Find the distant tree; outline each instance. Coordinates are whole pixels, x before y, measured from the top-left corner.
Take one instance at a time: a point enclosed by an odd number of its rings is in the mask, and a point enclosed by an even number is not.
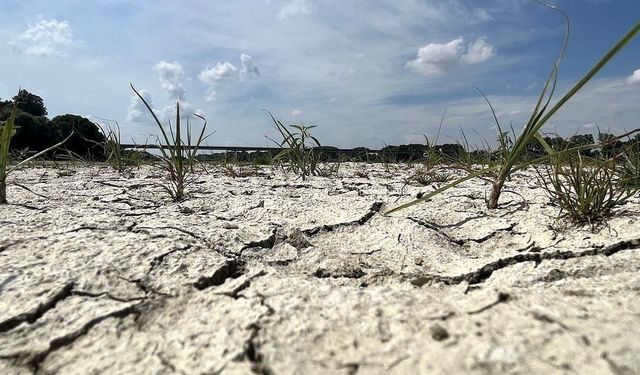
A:
[[[0,121],[3,121],[7,119],[10,115],[12,107],[13,102],[8,100],[4,101],[0,100]]]
[[[438,151],[442,155],[450,159],[456,159],[465,153],[465,149],[462,145],[458,144],[443,144],[434,146],[434,149]]]
[[[625,147],[630,151],[636,152],[640,152],[640,134],[636,134],[635,136],[629,139],[624,143],[624,147]]]
[[[26,89],[21,89],[17,95],[13,97],[13,101],[17,101],[17,105],[20,110],[24,112],[28,113],[34,116],[45,116],[48,114],[42,98],[34,94],[30,93]]]
[[[371,152],[369,148],[363,147],[355,147],[354,149],[353,147],[353,152],[352,157],[354,161],[360,161],[365,162],[369,161],[369,159]]]
[[[587,146],[594,143],[594,139],[593,134],[577,134],[571,137],[570,137],[568,141],[571,148],[581,146]],[[586,156],[591,156],[592,150],[588,149],[584,149],[579,152]]]
[[[34,116],[28,113],[20,111],[17,116],[15,124],[17,128],[16,133],[11,141],[11,148],[14,150],[27,150],[35,152],[41,151],[53,145],[62,139],[58,131],[52,126],[47,118],[43,116]]]
[[[417,160],[422,158],[426,150],[426,146],[421,144],[403,144],[398,146],[388,145],[381,149],[382,155],[389,159],[389,158],[393,161],[399,162],[400,161],[406,161]]]
[[[338,160],[339,157],[338,148],[333,146],[322,146],[316,149],[316,151],[320,153],[320,160],[323,161],[334,161]]]
[[[592,144],[594,143],[594,139],[593,134],[577,134],[575,135],[570,137],[569,140],[569,144],[571,147],[587,145]]]
[[[602,144],[601,148],[601,152],[607,157],[611,157],[618,154],[621,150],[623,146],[623,142],[619,140],[615,140],[615,136],[614,134],[598,132],[598,141]]]
[[[547,143],[553,150],[558,151],[566,149],[568,146],[568,141],[567,141],[563,138],[559,136],[556,136],[552,138],[547,136],[544,138]]]
[[[67,114],[54,117],[51,121],[52,127],[56,129],[62,138],[66,137],[73,131],[73,136],[65,143],[63,147],[72,152],[86,159],[99,160],[105,159],[104,150],[101,144],[106,141],[98,126],[88,119],[77,115]]]

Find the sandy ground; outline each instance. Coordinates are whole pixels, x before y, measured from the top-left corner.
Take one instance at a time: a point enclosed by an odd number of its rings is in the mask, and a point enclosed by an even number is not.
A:
[[[10,184],[9,204],[0,207],[0,374],[58,373],[63,374],[443,374],[462,373],[637,374],[640,366],[640,199],[626,203],[606,225],[596,228],[572,226],[556,219],[559,209],[551,205],[532,173],[518,174],[508,185],[499,210],[487,210],[483,201],[489,187],[480,181],[471,181],[428,202],[386,217],[381,212],[434,187],[404,186],[403,179],[413,172],[408,166],[356,165],[343,165],[339,178],[314,177],[304,181],[267,169],[255,177],[230,178],[220,168],[198,174],[187,201],[176,204],[155,184],[161,177],[151,167],[133,171],[135,176],[122,176],[102,166],[78,166],[59,169],[34,167],[15,173],[9,181],[29,187],[31,192]]]

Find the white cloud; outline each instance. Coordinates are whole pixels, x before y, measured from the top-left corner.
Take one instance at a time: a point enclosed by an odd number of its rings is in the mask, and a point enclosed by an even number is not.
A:
[[[240,69],[230,62],[226,62],[222,63],[218,62],[215,67],[206,68],[199,73],[198,77],[202,82],[206,83],[210,86],[210,90],[206,100],[211,101],[215,98],[217,87],[224,82],[231,82],[253,77],[259,77],[260,73],[258,68],[254,62],[251,56],[243,53],[240,57],[242,68]]]
[[[41,20],[34,25],[29,24],[27,30],[8,43],[18,52],[30,55],[44,57],[55,56],[62,57],[66,57],[65,49],[73,44],[73,33],[70,24],[66,21],[57,21],[56,19],[49,20]]]
[[[311,0],[290,0],[285,2],[278,14],[278,19],[283,20],[289,17],[299,15],[309,15],[314,12],[315,6]]]
[[[297,109],[292,111],[292,116],[296,117],[301,115],[302,113],[302,111]]]
[[[126,120],[129,123],[149,123],[154,121],[148,109],[135,93],[131,98],[130,106],[128,112]],[[145,90],[140,90],[139,93],[149,105],[156,115],[164,124],[173,123],[176,116],[176,105],[175,103],[164,106],[163,108],[159,110],[155,108],[151,94]],[[180,101],[180,118],[191,117],[195,114],[203,115],[203,111],[197,109],[189,103],[184,101]]]
[[[191,118],[196,114],[204,116],[203,111],[194,107],[194,106],[187,102],[182,101],[178,104],[180,104],[180,116],[182,120],[186,117]],[[159,117],[166,122],[170,122],[174,123],[175,121],[177,110],[176,112],[176,103],[165,106],[159,114]]]
[[[475,11],[475,16],[481,21],[488,21],[493,20],[493,17],[484,9],[480,8]]]
[[[241,76],[242,78],[247,77],[259,77],[260,75],[259,69],[257,67],[254,63],[252,57],[243,53],[242,55],[241,53],[241,61],[242,65]]]
[[[184,71],[181,65],[177,62],[171,62],[161,61],[156,65],[154,70],[158,73],[162,88],[166,90],[169,95],[169,99],[174,102],[166,106],[160,111],[159,116],[162,120],[171,121],[176,118],[176,106],[175,102],[179,102],[180,106],[180,112],[181,118],[187,117],[191,117],[195,114],[202,115],[202,111],[196,108],[186,100],[186,91],[182,83],[184,75]]]
[[[181,65],[177,62],[171,62],[161,61],[155,65],[154,70],[158,73],[162,89],[166,90],[172,103],[165,106],[161,109],[155,109],[151,94],[145,90],[139,90],[140,94],[154,111],[157,116],[164,124],[174,120],[176,115],[176,102],[179,102],[181,118],[193,116],[195,114],[202,114],[201,110],[195,108],[193,105],[186,101],[186,91],[182,83],[184,71]],[[127,122],[134,123],[145,123],[151,121],[151,116],[148,110],[142,101],[135,95],[133,95],[127,116]]]
[[[181,82],[184,74],[182,66],[176,62],[170,62],[162,61],[155,65],[155,71],[160,75],[159,78],[162,88],[166,90],[169,95],[169,98],[173,100],[184,101],[186,92]]]
[[[212,84],[221,81],[226,80],[233,79],[237,78],[238,70],[233,64],[228,62],[222,63],[217,63],[215,67],[209,68],[202,71],[200,73],[198,76],[201,81]]]
[[[469,43],[465,50],[464,43],[464,39],[460,37],[453,40],[447,43],[430,43],[419,49],[416,58],[406,63],[405,67],[425,76],[441,74],[446,72],[458,65],[463,64],[475,64],[483,62],[490,58],[494,55],[494,47],[488,43],[485,38],[478,38],[475,42]]]
[[[640,69],[636,69],[632,74],[632,75],[627,78],[627,83],[629,84],[633,84],[640,83]]]
[[[206,101],[213,101],[216,95],[216,88],[221,82],[238,79],[238,68],[228,62],[223,63],[217,63],[215,67],[208,68],[200,72],[198,78],[203,82],[209,84],[210,88],[208,96],[206,97]]]
[[[461,56],[461,60],[465,63],[470,64],[475,64],[483,62],[487,60],[493,56],[495,51],[494,47],[486,42],[486,38],[482,37],[483,38],[479,38],[474,42],[469,44],[467,50],[465,54]]]
[[[457,38],[445,44],[431,43],[426,45],[418,50],[417,56],[414,60],[407,62],[406,67],[411,69],[416,72],[423,75],[432,75],[446,72],[452,67],[458,64],[461,56],[461,47],[463,43],[463,38]]]
[[[148,110],[142,101],[138,96],[134,94],[131,98],[130,106],[128,112],[126,120],[129,123],[143,123],[148,122],[151,118],[150,114]],[[140,94],[153,110],[154,106],[151,94],[145,90],[139,90]]]

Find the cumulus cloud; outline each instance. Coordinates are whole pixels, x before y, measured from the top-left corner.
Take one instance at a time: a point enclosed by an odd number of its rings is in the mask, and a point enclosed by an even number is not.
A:
[[[483,62],[487,60],[493,56],[495,51],[494,47],[488,43],[487,44],[486,38],[479,38],[474,42],[473,42],[468,45],[467,52],[461,56],[462,62],[469,64],[475,64]]]
[[[180,117],[183,118],[188,117],[192,117],[196,114],[203,116],[205,115],[202,110],[196,108],[188,102],[184,101],[180,101]],[[159,117],[165,121],[169,122],[169,121],[173,122],[175,120],[177,111],[176,112],[176,103],[165,106],[159,113]]]
[[[632,75],[627,78],[627,83],[630,84],[635,84],[640,83],[640,69],[636,69],[632,74]]]
[[[213,67],[207,68],[201,71],[198,76],[199,79],[210,86],[210,90],[206,100],[211,101],[216,97],[216,88],[225,82],[231,82],[260,76],[259,70],[251,56],[243,53],[240,57],[242,67],[240,69],[230,62],[218,63]]]
[[[297,109],[292,111],[292,116],[296,117],[301,115],[302,113],[302,111],[301,111]]]
[[[494,55],[494,47],[487,42],[485,38],[478,38],[473,42],[465,46],[463,38],[457,38],[447,43],[430,43],[419,49],[416,58],[406,63],[405,67],[412,70],[417,73],[425,76],[441,74],[446,72],[456,66],[463,64],[476,64],[486,61]]]
[[[57,21],[55,18],[50,20],[41,20],[34,25],[29,24],[27,30],[9,42],[15,51],[29,55],[44,57],[55,56],[62,57],[66,57],[65,49],[73,44],[73,32],[70,24],[66,21]]]
[[[185,90],[181,82],[184,74],[182,66],[176,62],[171,62],[161,61],[155,65],[155,71],[159,74],[159,78],[162,88],[167,91],[170,99],[181,101],[185,100]]]
[[[310,15],[314,11],[315,7],[314,3],[310,0],[289,0],[284,3],[278,14],[278,19],[283,20],[289,17],[300,15]]]
[[[134,94],[131,98],[131,100],[126,121],[130,123],[141,123],[149,121],[151,117],[146,107],[142,101]],[[151,94],[145,90],[139,90],[140,94],[153,110],[154,106]]]
[[[457,38],[445,44],[431,43],[426,45],[418,50],[417,56],[414,60],[407,62],[406,67],[414,71],[423,75],[430,75],[442,73],[447,71],[459,62],[461,54],[460,50],[463,43],[463,38]]]
[[[161,86],[167,93],[172,103],[165,106],[161,109],[155,109],[151,94],[144,90],[139,91],[141,95],[149,105],[160,120],[166,122],[174,120],[176,115],[176,102],[179,102],[181,118],[193,116],[195,114],[202,114],[201,110],[197,109],[186,100],[186,91],[182,83],[184,71],[181,65],[177,62],[171,62],[161,61],[155,65],[154,69],[159,75]],[[143,123],[151,121],[150,113],[142,101],[135,95],[133,94],[127,117],[127,122],[134,123]]]
[[[200,72],[198,76],[201,81],[212,84],[221,81],[226,80],[233,79],[237,78],[238,68],[231,63],[227,62],[222,63],[217,63],[215,67],[208,68]]]
[[[206,98],[207,101],[212,101],[216,95],[216,88],[220,83],[226,81],[238,79],[238,68],[228,62],[223,63],[217,63],[215,67],[208,68],[201,71],[198,77],[201,81],[208,84],[210,88],[208,96]]]
[[[259,77],[260,75],[259,69],[257,67],[254,63],[252,57],[243,53],[241,56],[242,69],[241,72],[241,77]]]

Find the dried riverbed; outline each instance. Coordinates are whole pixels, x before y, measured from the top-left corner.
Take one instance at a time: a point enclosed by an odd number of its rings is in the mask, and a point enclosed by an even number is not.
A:
[[[486,210],[484,200],[489,187],[479,180],[469,182],[427,202],[389,216],[380,215],[384,210],[434,188],[403,184],[413,170],[403,166],[345,164],[337,178],[314,177],[303,181],[266,168],[253,177],[230,178],[218,167],[199,174],[186,202],[173,204],[156,184],[161,178],[153,168],[134,169],[134,176],[123,176],[103,166],[69,166],[64,169],[32,167],[10,176],[9,204],[0,207],[0,374],[58,373],[163,374],[393,374],[512,373],[629,374],[640,373],[640,200],[634,198],[616,212],[616,216],[598,228],[572,226],[556,219],[559,209],[550,204],[532,172],[517,174],[507,187],[500,210]]]

